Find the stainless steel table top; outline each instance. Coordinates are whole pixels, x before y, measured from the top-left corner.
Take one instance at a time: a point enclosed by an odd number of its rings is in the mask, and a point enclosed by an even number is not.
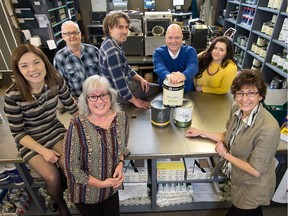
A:
[[[162,157],[166,157],[191,156],[196,155],[201,156],[214,154],[216,155],[214,143],[210,140],[202,138],[186,138],[185,135],[188,128],[181,128],[176,126],[173,122],[173,109],[171,112],[170,125],[164,128],[157,128],[151,124],[151,110],[145,110],[134,107],[130,105],[124,107],[129,117],[130,134],[128,147],[131,152],[131,157],[141,157],[145,158]],[[196,92],[192,92],[185,95],[184,98],[192,100],[194,103],[192,118],[192,124],[191,126],[206,130],[221,132],[225,131],[225,124],[228,118],[230,108],[233,101],[232,97],[229,95],[215,95]],[[156,100],[162,100],[161,94],[153,99]]]

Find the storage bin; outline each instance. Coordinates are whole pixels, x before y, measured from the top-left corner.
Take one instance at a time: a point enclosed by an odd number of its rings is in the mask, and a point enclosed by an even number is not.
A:
[[[268,87],[267,91],[266,98],[263,104],[263,105],[274,117],[278,122],[281,126],[285,120],[285,119],[287,112],[287,90],[285,89],[269,89]]]
[[[284,123],[286,115],[287,115],[287,101],[285,104],[281,105],[268,105],[264,103],[264,107],[270,112],[277,121],[280,124],[278,125],[282,125]]]

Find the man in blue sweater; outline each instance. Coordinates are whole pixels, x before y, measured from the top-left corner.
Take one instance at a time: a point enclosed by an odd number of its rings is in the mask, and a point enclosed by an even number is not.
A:
[[[193,78],[198,72],[198,60],[196,50],[190,46],[182,45],[183,36],[181,28],[178,24],[171,24],[167,29],[165,38],[166,44],[158,48],[154,52],[153,57],[154,71],[158,77],[158,82],[161,87],[166,78],[170,83],[175,84],[182,82],[184,82],[184,92],[186,93],[194,90]]]

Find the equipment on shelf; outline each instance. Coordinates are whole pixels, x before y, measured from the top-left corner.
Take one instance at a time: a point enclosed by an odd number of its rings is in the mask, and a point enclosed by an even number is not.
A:
[[[165,44],[165,34],[168,27],[171,23],[172,19],[172,13],[170,12],[145,12],[144,18],[145,32],[145,38],[144,36],[145,42],[145,55],[148,56],[153,55],[155,49]],[[154,31],[160,28],[161,26],[164,30],[164,32],[159,35],[153,35],[153,29],[154,27]],[[155,29],[156,26],[160,26]]]

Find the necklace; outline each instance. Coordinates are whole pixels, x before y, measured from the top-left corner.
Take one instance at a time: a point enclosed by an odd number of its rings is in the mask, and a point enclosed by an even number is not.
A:
[[[35,101],[39,107],[40,107],[45,104],[45,103],[47,100],[47,93],[48,95],[47,90],[47,86],[45,83],[44,87],[44,92],[43,90],[42,88],[42,90],[40,94],[41,95],[37,94],[33,94],[32,92],[32,97]],[[39,96],[38,98],[37,95],[39,95]],[[43,95],[43,92],[45,93]]]
[[[208,75],[212,76],[216,74],[219,70],[220,69],[220,65],[219,65],[217,70],[216,71],[211,73],[209,69],[210,65],[209,65],[207,69],[207,71]]]

